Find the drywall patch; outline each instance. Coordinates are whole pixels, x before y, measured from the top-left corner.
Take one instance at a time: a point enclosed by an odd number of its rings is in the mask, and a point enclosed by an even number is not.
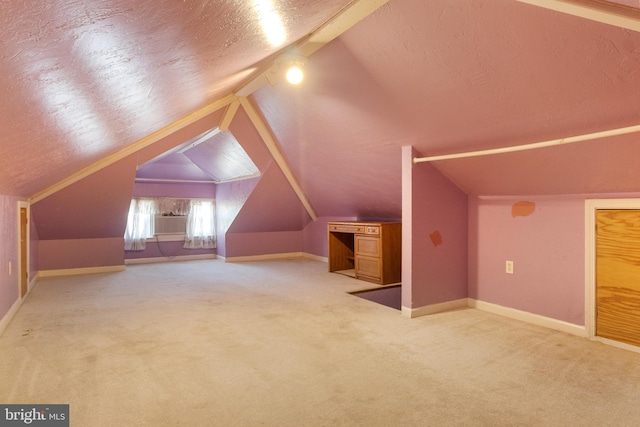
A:
[[[520,201],[512,204],[512,217],[524,216],[528,216],[534,213],[536,205],[534,202],[526,201]]]
[[[432,233],[429,236],[434,247],[436,247],[442,244],[443,243],[443,239],[439,231],[437,230]]]

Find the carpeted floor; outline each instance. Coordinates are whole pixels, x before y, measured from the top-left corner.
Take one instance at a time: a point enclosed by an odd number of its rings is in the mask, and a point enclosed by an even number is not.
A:
[[[327,272],[325,263],[299,259],[231,264],[217,260],[129,266],[124,273],[41,279],[0,339],[0,403],[69,403],[71,426],[606,426],[638,426],[640,422],[640,354],[471,309],[409,319],[397,310],[347,294],[363,287],[360,281]]]

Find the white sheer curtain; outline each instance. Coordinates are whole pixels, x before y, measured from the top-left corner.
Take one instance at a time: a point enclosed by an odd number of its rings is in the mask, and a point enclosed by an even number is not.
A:
[[[156,200],[141,198],[131,200],[127,224],[124,237],[125,245],[125,251],[143,251],[146,247],[146,239],[154,235],[154,216],[156,212]]]
[[[190,208],[190,199],[179,199],[163,197],[157,199],[157,211],[156,213],[164,215],[184,216],[188,215]]]
[[[216,244],[214,220],[214,204],[213,200],[191,200],[189,214],[187,219],[187,223],[184,248],[191,249],[198,249],[215,248]]]

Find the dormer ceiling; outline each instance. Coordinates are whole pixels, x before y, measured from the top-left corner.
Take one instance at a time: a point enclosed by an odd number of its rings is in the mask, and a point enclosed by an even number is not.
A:
[[[136,175],[136,182],[213,183],[218,184],[238,180],[259,177],[259,170],[230,131],[221,131],[216,127],[145,163],[138,168]]]
[[[249,96],[271,131],[300,186],[321,215],[331,215],[351,203],[352,209],[341,213],[362,212],[362,205],[376,213],[395,215],[399,206],[400,145],[412,145],[424,157],[522,144],[640,125],[640,23],[637,1],[561,0],[406,0],[374,1],[380,5],[351,28],[346,23],[336,39],[306,39],[329,22],[338,30],[354,4],[372,4],[374,0],[190,1],[59,0],[52,3],[32,0],[0,6],[0,113],[3,117],[0,138],[0,194],[29,197],[221,99],[236,94]],[[535,152],[436,162],[432,163],[468,194],[544,194],[634,191],[640,176],[640,132]],[[174,150],[139,168],[138,178],[157,179],[186,177],[224,181],[255,172],[256,166],[242,154],[232,134],[226,131],[184,152]],[[246,87],[281,54],[306,42],[309,75],[301,87],[272,86],[265,80]],[[259,18],[277,12],[286,34],[280,45],[274,45],[264,34]]]

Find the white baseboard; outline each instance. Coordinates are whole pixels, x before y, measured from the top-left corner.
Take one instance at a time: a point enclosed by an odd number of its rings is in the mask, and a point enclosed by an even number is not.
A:
[[[619,348],[638,353],[640,353],[640,347],[625,343],[608,339],[606,338],[596,336],[591,339],[594,341],[601,342],[601,343]]]
[[[125,265],[143,264],[152,263],[162,263],[166,262],[187,261],[194,260],[215,259],[219,257],[215,254],[201,254],[197,255],[187,255],[168,257],[161,257],[139,258],[125,259]]]
[[[328,263],[328,258],[313,254],[304,252],[303,255],[303,257],[316,261],[327,263]]]
[[[412,318],[454,310],[468,307],[468,298],[462,298],[464,299],[455,300],[442,303],[434,304],[417,308],[409,308],[402,305],[402,315]]]
[[[402,314],[408,317],[413,318],[426,315],[439,313],[467,307],[473,308],[513,319],[559,331],[582,337],[588,337],[586,327],[547,317],[515,309],[477,300],[470,298],[464,298],[457,300],[415,308],[402,307]]]
[[[114,266],[89,267],[83,268],[63,269],[55,270],[44,270],[38,272],[38,277],[48,277],[69,276],[76,275],[95,274],[102,273],[119,272],[125,270],[125,265],[118,265]]]
[[[588,337],[586,327],[547,317],[519,310],[498,305],[469,298],[469,307],[475,308],[484,311],[521,321],[559,331],[582,337]]]
[[[35,286],[40,275],[39,272],[36,272],[31,279],[28,284],[28,291],[27,293],[28,295]]]
[[[18,298],[13,304],[7,313],[0,320],[0,337],[20,307],[24,299]]]
[[[315,255],[303,252],[293,252],[289,253],[268,254],[249,256],[227,257],[225,258],[225,262],[237,262],[258,261],[279,259],[302,258],[306,258],[315,260],[320,261],[327,262],[327,258],[325,258]]]

